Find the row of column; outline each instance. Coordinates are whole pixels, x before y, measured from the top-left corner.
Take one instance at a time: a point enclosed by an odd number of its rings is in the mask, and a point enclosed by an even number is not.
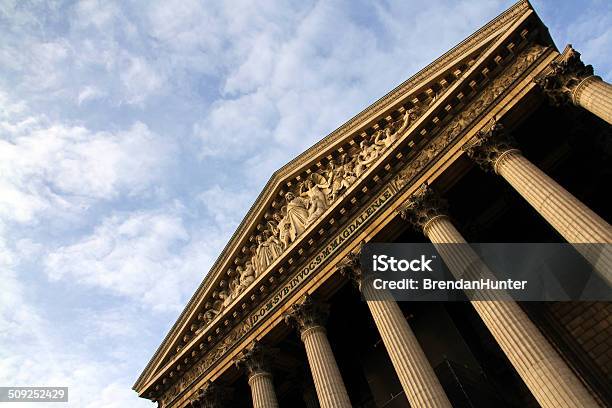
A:
[[[466,153],[485,169],[493,171],[507,180],[559,233],[572,243],[608,282],[612,282],[610,254],[598,244],[612,242],[612,229],[610,225],[525,158],[499,123],[493,121],[465,146]],[[473,306],[516,370],[542,407],[596,407],[597,403],[591,394],[517,303],[508,296],[490,291],[477,291],[470,296]],[[352,254],[337,265],[340,272],[352,278],[362,290],[373,318],[411,407],[451,407],[450,402],[401,310],[388,292],[374,290],[371,285],[364,283],[356,254]],[[479,278],[493,275],[468,245],[443,245],[448,243],[463,244],[467,243],[448,217],[446,202],[424,184],[401,208],[401,216],[424,233],[437,248],[450,271],[460,278]],[[320,407],[351,407],[350,401],[323,326],[328,308],[307,297],[303,302],[292,307],[286,318],[299,329],[304,343]],[[275,407],[276,401],[270,375],[266,374],[265,398],[260,396],[262,392],[252,384],[254,407]]]
[[[500,175],[557,231],[585,257],[608,283],[612,284],[612,255],[608,247],[597,244],[612,243],[612,227],[604,220],[524,157],[499,122],[492,121],[463,147],[467,154],[484,169]],[[538,402],[544,408],[594,407],[598,405],[590,393],[516,302],[506,295],[487,291],[476,291],[470,295],[472,305]],[[357,254],[352,254],[338,264],[339,271],[353,280],[361,290],[411,407],[416,408],[452,407],[450,402],[401,310],[388,292],[376,290],[363,280]],[[286,321],[296,327],[304,344],[316,394],[306,400],[309,407],[331,408],[349,408],[351,403],[326,334],[325,323],[329,308],[307,296],[287,312]],[[451,272],[458,278],[494,276],[468,245],[442,245],[450,243],[467,244],[448,216],[446,201],[424,185],[400,208],[401,216],[423,232],[436,247]],[[593,74],[592,67],[583,65],[579,54],[569,46],[536,81],[555,104],[571,102],[588,110],[612,124],[612,87]],[[269,364],[275,350],[262,347],[260,343],[254,343],[237,357],[236,363],[246,369],[254,408],[277,408],[278,404]],[[221,407],[218,387],[209,384],[202,389],[193,406],[212,408]]]
[[[474,308],[530,391],[541,406],[545,408],[569,407],[594,407],[598,406],[594,398],[562,358],[517,303],[504,293],[483,290],[470,292],[469,297]],[[438,196],[427,186],[423,186],[412,197],[402,210],[402,216],[424,232],[436,248],[451,272],[457,278],[470,279],[489,278],[494,279],[494,275],[471,248],[449,218],[445,201]],[[446,245],[450,243],[464,245]]]
[[[605,281],[612,285],[612,252],[609,245],[601,245],[612,243],[612,226],[522,155],[511,135],[505,131],[501,124],[493,120],[463,147],[469,157],[470,157],[486,171],[491,171],[501,176],[562,236],[589,262]]]

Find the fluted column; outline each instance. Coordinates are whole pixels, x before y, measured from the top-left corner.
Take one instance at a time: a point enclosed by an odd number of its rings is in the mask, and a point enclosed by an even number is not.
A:
[[[397,303],[389,292],[385,290],[375,290],[372,285],[364,281],[357,254],[351,254],[338,264],[338,269],[344,274],[349,276],[358,284],[376,325],[411,407],[418,408],[452,407],[438,379]]]
[[[540,405],[545,408],[560,408],[597,407],[595,400],[570,368],[515,301],[503,292],[488,290],[473,290],[468,294],[475,309]],[[467,279],[494,278],[493,274],[472,249],[453,225],[446,213],[445,202],[433,193],[429,187],[423,185],[404,206],[401,211],[402,216],[424,232],[434,245],[453,275],[457,278]]]
[[[582,80],[576,87],[571,98],[575,104],[582,107],[611,124],[612,124],[612,85],[602,80],[601,77],[593,75]]]
[[[612,250],[610,245],[600,245],[612,243],[612,226],[576,198],[522,155],[520,151],[514,147],[515,143],[499,123],[492,121],[463,147],[467,154],[485,170],[493,171],[503,177],[551,226],[580,252],[583,256],[608,283],[612,284]]]
[[[535,79],[536,82],[549,98],[554,105],[559,105],[571,103],[584,108],[612,125],[612,86],[593,74],[593,69],[591,65],[585,65],[580,58],[580,54],[569,44],[554,62]]]
[[[273,351],[262,346],[259,342],[254,342],[248,349],[239,354],[236,360],[236,365],[245,367],[248,375],[248,383],[251,389],[252,400],[254,408],[277,408],[278,404],[273,382],[269,360]]]
[[[324,324],[328,314],[328,306],[314,301],[308,295],[300,304],[293,305],[286,315],[285,320],[293,324],[299,329],[301,338],[305,346],[307,356],[319,403],[322,408],[346,408],[351,407],[351,403],[330,345]]]

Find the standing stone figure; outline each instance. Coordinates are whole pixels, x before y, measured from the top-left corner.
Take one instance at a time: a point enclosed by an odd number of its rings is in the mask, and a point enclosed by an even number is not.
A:
[[[256,240],[257,240],[256,257],[256,268],[259,272],[259,274],[263,273],[276,257],[276,253],[272,248],[269,242],[264,240],[261,235],[257,235]]]
[[[274,213],[273,217],[276,223],[272,222],[268,222],[273,233],[278,239],[282,246],[282,249],[285,250],[289,246],[290,242],[290,234],[291,224],[287,217],[283,215],[281,209],[281,212]],[[286,207],[284,207],[286,211]]]
[[[258,272],[255,267],[252,261],[253,260],[247,260],[245,263],[245,267],[244,274],[247,276],[253,276],[254,279],[253,280],[258,277]]]
[[[296,197],[292,192],[288,192],[285,196],[287,202],[286,211],[286,217],[290,225],[289,233],[291,242],[292,242],[305,230],[308,218],[308,212],[307,207],[308,203],[307,200],[301,197]]]
[[[307,180],[305,184],[306,191],[300,194],[308,199],[307,209],[308,207],[308,216],[306,222],[306,227],[310,225],[318,219],[326,210],[330,206],[328,206],[326,197],[319,187],[319,185],[314,183],[315,182],[311,180]]]
[[[273,259],[277,258],[281,255],[283,251],[282,244],[273,232],[269,230],[264,230],[263,234],[264,238],[264,242],[266,242],[270,246],[273,255]]]

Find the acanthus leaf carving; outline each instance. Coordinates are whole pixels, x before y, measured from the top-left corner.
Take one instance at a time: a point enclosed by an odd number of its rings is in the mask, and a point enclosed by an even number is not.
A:
[[[442,216],[447,216],[448,212],[448,204],[446,200],[442,198],[427,184],[422,184],[398,210],[402,218],[414,226],[417,230],[424,231],[427,225],[432,219]]]
[[[462,148],[470,158],[486,171],[492,171],[496,172],[496,165],[500,157],[509,151],[516,150],[516,142],[513,137],[504,130],[504,126],[495,119],[491,119],[491,121],[472,138]]]
[[[541,88],[548,97],[550,102],[555,106],[559,106],[567,104],[574,101],[573,94],[581,81],[594,74],[592,65],[585,65],[580,58],[580,54],[569,43],[563,53],[555,60],[550,65],[544,72],[535,79],[536,84]]]

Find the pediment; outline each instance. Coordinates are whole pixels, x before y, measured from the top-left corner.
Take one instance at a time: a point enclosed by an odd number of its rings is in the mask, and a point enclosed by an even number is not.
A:
[[[398,146],[420,149],[419,139],[426,139],[429,124],[445,121],[445,111],[460,103],[463,93],[457,90],[470,87],[474,73],[486,77],[491,63],[503,65],[500,55],[512,54],[513,36],[520,40],[533,33],[524,28],[529,19],[535,20],[531,24],[543,27],[526,1],[520,1],[472,35],[274,173],[153,357],[134,386],[141,395],[146,394],[170,367],[180,372],[180,365],[201,357],[202,350],[194,346],[198,339],[208,338],[211,343],[222,334],[232,319],[239,319],[248,305],[261,299],[260,289],[294,265],[303,262],[307,246],[317,246],[330,222],[340,217],[344,208],[360,204],[354,192],[370,190],[388,172],[390,178],[397,169],[395,163],[403,162]]]

